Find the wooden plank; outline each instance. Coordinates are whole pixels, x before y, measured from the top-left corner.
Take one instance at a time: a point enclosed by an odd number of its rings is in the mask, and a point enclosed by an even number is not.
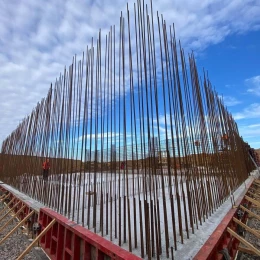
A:
[[[252,255],[256,255],[255,252],[247,247],[245,247],[241,245],[238,246],[238,251]]]
[[[250,186],[248,190],[255,192],[259,192],[260,190],[255,188],[255,187]]]
[[[256,210],[260,209],[260,206],[252,205],[251,208],[254,209],[258,209]]]
[[[260,233],[260,230],[254,229],[253,227],[253,230],[259,233]]]
[[[250,196],[245,195],[245,198],[249,201],[256,205],[256,206],[260,207],[260,202],[259,202],[256,200],[249,197]]]
[[[17,217],[20,213],[26,206],[25,204],[21,209],[18,210],[16,214],[11,217],[2,227],[1,225],[0,232],[1,233],[4,229],[4,228],[10,224],[13,220],[13,219]]]
[[[260,183],[259,180],[254,180],[253,184],[254,184],[260,187]]]
[[[252,229],[253,228],[248,227],[247,225],[243,223],[239,220],[237,218],[233,217],[233,221],[240,225],[241,226],[246,230],[254,235],[258,238],[260,238],[260,234]]]
[[[240,236],[238,234],[228,227],[227,230],[231,235],[237,239],[243,244],[249,248],[256,254],[259,256],[260,256],[260,251],[256,248],[243,238]]]
[[[255,195],[260,196],[260,192],[259,191],[254,189],[251,187],[250,186],[250,190],[247,191],[249,191]]]
[[[53,225],[55,224],[56,220],[57,219],[53,219],[49,224],[32,242],[22,253],[17,259],[18,260],[24,259],[22,258],[33,248],[34,244],[38,242],[38,240],[42,238]]]
[[[1,210],[0,215],[2,215],[2,214],[9,206],[14,200],[16,198],[14,198]]]
[[[14,211],[12,210],[22,202],[20,201],[16,204],[12,207],[12,208],[7,211],[5,215],[0,218],[0,222],[1,221],[12,211]]]
[[[248,213],[250,213],[248,214],[259,220],[260,222],[260,216],[259,216],[246,208],[244,206],[240,205],[240,208]]]
[[[260,180],[255,179],[254,182],[258,183],[259,184],[260,184]]]
[[[252,197],[253,195],[256,199],[260,199],[260,195],[258,195],[255,193],[253,193],[249,191],[246,192],[249,193]]]
[[[33,215],[34,211],[32,211],[28,214],[30,215],[28,215],[15,226],[0,242],[0,245],[10,236],[16,231],[16,229],[20,227],[27,219]]]
[[[260,188],[260,184],[256,183],[257,182],[253,182],[254,185]]]
[[[6,199],[10,196],[10,193],[6,194],[3,194],[0,198],[1,202],[2,201]]]

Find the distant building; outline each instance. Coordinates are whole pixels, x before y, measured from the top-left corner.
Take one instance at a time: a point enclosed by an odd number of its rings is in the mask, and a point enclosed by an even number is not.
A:
[[[86,161],[90,161],[90,150],[88,149],[86,149],[85,160]]]
[[[111,161],[115,162],[116,160],[116,146],[117,145],[113,144],[111,146]]]
[[[159,146],[158,143],[158,137],[151,137],[149,140],[148,146],[149,152],[148,150],[149,157],[157,157],[158,155]]]
[[[96,150],[95,153],[95,160],[96,162],[100,162],[101,158],[100,157],[100,150]]]
[[[159,162],[158,160],[159,164],[166,165],[167,165],[168,159],[168,154],[166,150],[162,151],[160,151],[159,154]]]
[[[167,139],[167,141],[169,156],[172,157],[173,155],[173,151],[172,140],[171,139]]]

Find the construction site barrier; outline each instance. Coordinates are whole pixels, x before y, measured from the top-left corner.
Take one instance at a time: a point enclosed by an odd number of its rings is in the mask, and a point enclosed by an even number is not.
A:
[[[125,250],[100,236],[92,232],[59,214],[48,208],[40,208],[39,221],[42,228],[43,229],[51,223],[56,218],[56,222],[52,227],[42,238],[40,242],[41,246],[51,259],[62,259],[66,260],[75,259],[91,259],[106,260],[110,259],[121,260],[139,260],[140,258]]]
[[[227,229],[229,228],[233,230],[237,230],[238,224],[233,221],[233,217],[238,217],[239,211],[238,205],[244,205],[248,207],[250,206],[250,203],[244,199],[244,197],[252,183],[253,183],[254,179],[252,179],[247,185],[245,190],[238,198],[235,203],[236,206],[231,209],[226,215],[218,226],[205,243],[201,248],[194,258],[194,260],[219,260],[223,259],[224,254],[228,254],[233,259],[237,252],[239,241],[230,234]],[[241,220],[242,222],[246,222],[247,214],[244,214]]]

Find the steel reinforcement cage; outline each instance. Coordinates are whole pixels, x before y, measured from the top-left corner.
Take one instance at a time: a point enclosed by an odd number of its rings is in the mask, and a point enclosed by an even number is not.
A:
[[[176,41],[174,25],[167,27],[163,16],[154,16],[151,3],[148,7],[138,0],[132,11],[127,8],[126,18],[121,12],[119,30],[114,25],[103,38],[100,31],[96,41],[90,44],[79,62],[74,56],[72,63],[50,88],[48,94],[3,142],[1,150],[0,179],[5,182],[72,220],[141,256],[169,256],[177,246],[177,241],[183,242],[184,238],[195,232],[196,228],[221,205],[246,178],[254,167],[248,154],[249,148],[240,137],[236,123],[224,105],[222,100],[213,89],[206,73],[200,78],[197,70],[194,54],[185,55],[180,43]],[[51,160],[48,181],[42,179],[42,162],[47,159]]]

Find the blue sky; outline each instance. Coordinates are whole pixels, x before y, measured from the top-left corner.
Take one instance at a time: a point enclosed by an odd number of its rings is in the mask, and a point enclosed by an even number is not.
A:
[[[25,116],[29,114],[39,101],[46,95],[51,82],[55,80],[63,70],[65,65],[69,65],[74,54],[80,55],[91,41],[91,37],[96,38],[100,27],[103,32],[108,32],[110,25],[118,25],[121,9],[125,14],[126,2],[121,0],[94,1],[90,0],[66,1],[37,1],[33,0],[21,1],[15,0],[13,1],[1,1],[0,6],[0,79],[0,129],[0,143],[4,140]],[[196,56],[198,68],[202,76],[202,68],[208,70],[211,81],[219,94],[223,96],[225,103],[238,123],[240,133],[251,146],[256,148],[260,147],[260,68],[259,64],[260,56],[259,48],[260,38],[260,1],[254,0],[154,0],[154,11],[158,11],[163,14],[168,24],[175,23],[177,38],[181,39],[186,52],[194,51]],[[132,10],[134,1],[130,0],[129,5]]]
[[[238,125],[240,133],[243,137],[253,148],[260,148],[260,73],[259,69],[260,61],[260,53],[259,49],[260,43],[260,31],[256,30],[241,34],[236,34],[226,37],[225,40],[218,44],[210,46],[203,51],[202,55],[198,55],[197,60],[198,64],[197,64],[200,69],[204,68],[208,70],[210,79],[220,96],[223,96],[225,104],[235,119]]]

